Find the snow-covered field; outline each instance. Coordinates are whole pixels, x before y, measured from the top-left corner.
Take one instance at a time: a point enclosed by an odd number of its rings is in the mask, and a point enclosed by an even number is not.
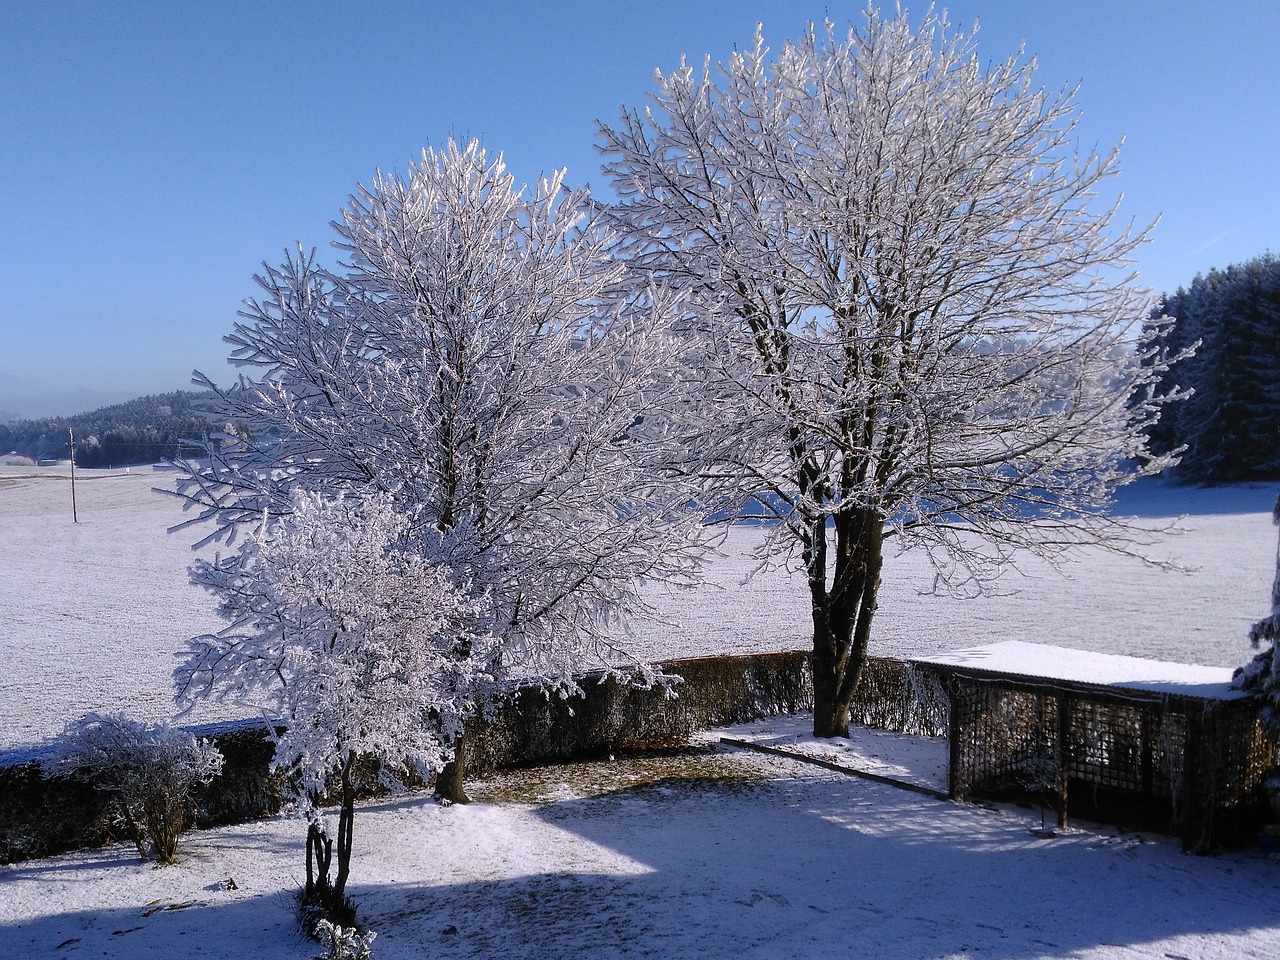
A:
[[[211,598],[186,582],[195,532],[165,533],[183,517],[178,501],[151,492],[171,477],[144,467],[129,471],[77,471],[78,524],[72,522],[70,484],[66,468],[0,467],[0,749],[34,743],[60,731],[65,722],[90,710],[125,709],[139,717],[158,718],[171,714],[170,673],[186,638],[220,626]],[[1170,573],[1127,559],[1094,552],[1066,568],[1067,579],[1035,561],[1003,581],[1008,595],[961,600],[925,595],[933,579],[924,557],[913,554],[888,557],[872,652],[900,656],[923,655],[1014,639],[1103,652],[1217,666],[1237,666],[1251,655],[1245,636],[1249,624],[1266,613],[1275,560],[1276,531],[1268,516],[1280,485],[1185,490],[1153,482],[1125,492],[1120,509],[1159,524],[1184,513],[1186,531],[1153,547],[1151,555],[1193,568],[1190,573]],[[637,645],[654,659],[806,648],[808,618],[803,579],[774,568],[743,584],[755,565],[750,553],[762,536],[758,528],[731,529],[721,557],[710,566],[707,585],[696,590],[653,592],[668,623],[642,625]],[[226,714],[214,707],[192,718],[213,719]]]
[[[367,804],[356,815],[352,886],[363,919],[376,933],[375,960],[446,956],[460,958],[874,958],[878,960],[984,957],[1000,960],[1237,960],[1280,956],[1280,865],[1256,851],[1201,858],[1179,854],[1177,840],[1077,826],[1046,841],[1030,835],[1039,811],[948,803],[783,758],[729,749],[710,757],[633,759],[506,773],[474,786],[475,805],[442,807],[421,796]],[[297,935],[290,897],[302,878],[302,822],[279,818],[186,836],[179,865],[158,869],[138,863],[126,845],[0,868],[0,955],[35,960],[93,957],[303,960],[319,952]],[[757,726],[724,732],[751,739],[795,741],[802,727]]]
[[[1031,836],[1038,811],[953,804],[786,759],[726,748],[712,757],[636,759],[501,774],[473,788],[474,806],[445,808],[419,796],[368,804],[357,814],[352,893],[373,930],[377,960],[443,955],[459,957],[956,957],[1167,960],[1280,956],[1280,866],[1258,850],[1206,858],[1182,856],[1177,841],[1078,825],[1048,841]],[[167,716],[172,655],[188,636],[218,626],[211,601],[185,581],[191,536],[164,533],[180,516],[176,503],[149,493],[164,473],[78,474],[79,525],[72,524],[66,474],[0,469],[0,748],[33,743],[88,709],[127,709],[136,715]],[[1015,594],[964,602],[919,595],[932,579],[918,557],[890,559],[874,647],[879,654],[923,655],[1010,639],[1227,667],[1250,655],[1243,633],[1266,610],[1277,536],[1268,516],[1277,486],[1186,491],[1154,484],[1128,495],[1124,507],[1155,522],[1185,512],[1187,532],[1153,551],[1198,570],[1175,575],[1103,555],[1089,555],[1064,579],[1037,566],[1007,582]],[[302,877],[302,824],[281,818],[186,836],[179,865],[161,870],[137,863],[128,844],[0,868],[0,958],[198,957],[302,960],[318,953],[296,933],[291,897]],[[774,569],[743,586],[758,529],[734,529],[705,589],[658,597],[671,624],[645,630],[643,641],[654,657],[803,647],[806,615],[801,581]],[[946,763],[936,746],[863,731],[851,744],[813,743],[801,719],[783,718],[724,733],[826,757],[924,785],[941,786]]]

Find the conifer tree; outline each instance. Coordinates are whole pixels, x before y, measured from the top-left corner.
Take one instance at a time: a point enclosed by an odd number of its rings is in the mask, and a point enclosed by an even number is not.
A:
[[[1186,482],[1211,483],[1280,478],[1280,381],[1275,372],[1280,369],[1280,259],[1270,254],[1195,277],[1189,287],[1165,296],[1152,313],[1152,320],[1165,325],[1165,317],[1174,318],[1168,341],[1173,348],[1196,345],[1194,355],[1181,360],[1165,373],[1161,382],[1191,389],[1190,395],[1164,408],[1152,434],[1153,448],[1165,452],[1186,446],[1176,475]]]

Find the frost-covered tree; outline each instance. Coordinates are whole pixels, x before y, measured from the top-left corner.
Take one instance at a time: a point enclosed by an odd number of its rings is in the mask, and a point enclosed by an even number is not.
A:
[[[1156,412],[1149,381],[1165,365],[1141,330],[1150,299],[1133,281],[1128,261],[1146,233],[1113,228],[1115,205],[1099,201],[1100,188],[1116,171],[1116,154],[1076,156],[1074,93],[1050,94],[1033,83],[1034,62],[1015,57],[986,66],[976,52],[974,34],[955,34],[942,16],[884,18],[871,7],[861,29],[814,28],[770,57],[761,38],[720,65],[658,73],[649,105],[598,129],[598,143],[619,201],[614,213],[637,265],[665,284],[688,290],[703,336],[702,366],[712,395],[705,442],[721,463],[710,479],[764,495],[781,518],[768,547],[800,554],[812,597],[816,735],[848,735],[848,714],[871,634],[886,540],[926,548],[945,588],[981,589],[1023,548],[1053,560],[1086,543],[1130,550],[1135,533],[1106,516],[1116,486],[1167,465],[1148,454],[1143,434]]]
[[[335,784],[340,801],[335,878],[328,879],[331,840],[315,818],[308,837],[307,882],[303,900],[350,923],[344,892],[350,869],[356,794],[355,765],[362,758],[372,759],[392,786],[415,775],[425,780],[441,767],[485,676],[482,664],[492,656],[490,636],[476,631],[483,618],[483,597],[456,580],[443,555],[444,540],[433,530],[422,530],[387,494],[368,489],[328,494],[297,490],[288,514],[263,520],[231,561],[200,561],[192,577],[215,593],[228,626],[217,634],[196,638],[178,675],[180,702],[209,694],[263,708],[271,722],[275,747],[272,768],[292,777],[306,799],[320,798]],[[314,864],[317,855],[323,863],[317,877]]]
[[[689,485],[664,466],[681,450],[669,416],[679,403],[678,384],[670,375],[687,344],[666,329],[679,314],[671,298],[636,284],[610,252],[614,237],[589,215],[586,192],[565,189],[559,174],[542,181],[531,195],[477,145],[450,145],[427,153],[402,176],[382,176],[352,197],[335,227],[345,263],[334,271],[301,254],[260,277],[262,298],[250,301],[229,340],[233,360],[257,374],[219,395],[215,421],[240,424],[242,436],[201,461],[188,462],[178,491],[195,510],[192,522],[213,522],[211,537],[234,542],[236,532],[293,515],[299,490],[326,494],[358,488],[384,493],[409,520],[412,537],[478,606],[468,635],[490,639],[458,651],[475,669],[469,710],[514,678],[542,684],[549,692],[573,693],[576,675],[591,667],[632,670],[642,683],[656,674],[626,648],[625,622],[648,610],[636,591],[642,579],[687,579],[706,535],[691,504]],[[259,549],[253,544],[196,570],[196,579],[237,603],[241,585],[256,576]],[[225,660],[202,639],[178,675],[186,695],[216,692],[227,683]],[[460,737],[449,769],[463,770]],[[437,780],[461,789],[448,769]]]
[[[1264,723],[1275,740],[1280,743],[1280,545],[1278,545],[1276,571],[1271,593],[1271,614],[1251,626],[1249,637],[1254,648],[1263,648],[1248,664],[1236,672],[1235,683],[1240,687],[1262,700],[1261,715]],[[1277,498],[1273,511],[1273,521],[1280,528],[1280,498]]]

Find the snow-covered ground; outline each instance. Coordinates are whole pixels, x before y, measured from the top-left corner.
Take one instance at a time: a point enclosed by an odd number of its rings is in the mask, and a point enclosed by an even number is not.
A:
[[[500,774],[474,786],[471,807],[442,807],[422,796],[366,804],[357,811],[351,893],[372,930],[376,960],[446,956],[460,958],[632,957],[873,958],[877,960],[984,957],[1000,960],[1237,960],[1280,956],[1280,865],[1258,850],[1204,858],[1180,855],[1177,840],[1077,825],[1046,841],[1035,837],[1039,811],[953,804],[785,758],[726,748],[713,756],[635,758]],[[137,863],[128,844],[0,868],[0,955],[31,960],[88,957],[302,960],[320,952],[297,935],[290,897],[302,878],[302,823],[282,818],[185,836],[179,865],[159,869]],[[820,753],[799,722],[785,720],[718,732]],[[914,764],[928,777],[928,757],[899,752],[890,739],[865,743],[867,755]]]
[[[947,957],[1196,960],[1280,957],[1280,866],[1259,849],[1204,859],[1181,855],[1176,840],[1077,825],[1047,841],[1034,837],[1039,811],[954,804],[786,758],[723,746],[712,756],[640,758],[499,774],[473,787],[476,805],[445,808],[419,795],[366,804],[357,815],[352,893],[374,931],[377,960],[443,955],[458,957]],[[218,626],[210,599],[185,583],[191,535],[168,536],[164,528],[181,518],[175,503],[148,492],[166,476],[148,471],[78,475],[79,525],[71,523],[69,482],[53,472],[0,467],[0,745],[32,743],[89,709],[126,709],[138,716],[167,716],[172,655],[186,637]],[[964,602],[919,595],[931,579],[922,561],[909,555],[889,560],[874,649],[881,654],[923,655],[1016,640],[1217,666],[1240,664],[1249,654],[1243,632],[1266,609],[1277,535],[1268,515],[1277,486],[1185,491],[1153,484],[1126,497],[1125,508],[1154,521],[1185,512],[1187,532],[1153,551],[1199,569],[1175,575],[1104,555],[1088,555],[1066,581],[1037,565],[1008,581],[1013,595]],[[159,869],[138,863],[129,844],[0,868],[0,958],[188,957],[303,960],[319,950],[298,937],[291,897],[301,880],[303,825],[283,817],[185,836],[179,865]],[[734,529],[705,589],[658,597],[671,624],[646,630],[642,640],[655,658],[805,646],[803,582],[775,569],[743,585],[759,530]],[[798,752],[936,789],[944,786],[946,750],[936,743],[861,731],[851,743],[814,742],[806,718],[782,718],[710,734]]]
[[[970,600],[930,594],[934,572],[919,551],[895,555],[889,545],[871,643],[872,653],[907,658],[1013,639],[1084,650],[1214,666],[1238,666],[1252,655],[1246,637],[1249,626],[1267,613],[1276,555],[1276,531],[1270,516],[1280,483],[1207,489],[1174,487],[1152,480],[1121,491],[1117,514],[1140,517],[1154,529],[1182,516],[1179,535],[1163,537],[1146,551],[1151,559],[1176,563],[1188,572],[1173,572],[1094,549],[1056,571],[1034,558],[1026,558],[997,585],[999,593]],[[749,555],[762,536],[756,528],[738,527],[731,530],[723,558],[710,567],[707,587],[687,592],[658,592],[663,612],[681,626],[650,628],[646,636],[663,655],[688,656],[708,652],[806,648],[811,644],[804,578],[774,569],[743,585],[743,578],[754,568]]]
[[[170,674],[186,638],[220,626],[211,598],[186,582],[195,532],[165,533],[183,517],[178,501],[151,492],[170,482],[170,475],[142,467],[129,471],[77,471],[78,525],[72,522],[70,485],[66,468],[0,467],[0,749],[29,744],[59,732],[66,721],[90,710],[126,710],[143,719],[171,714]],[[1184,533],[1155,545],[1150,554],[1194,569],[1188,573],[1169,573],[1134,560],[1093,552],[1065,569],[1067,579],[1034,560],[1005,579],[1006,594],[965,601],[926,595],[933,577],[922,555],[889,556],[872,644],[874,654],[920,656],[1011,640],[1213,666],[1236,666],[1248,659],[1247,626],[1266,613],[1275,561],[1276,532],[1269,515],[1280,485],[1270,484],[1205,490],[1148,483],[1124,492],[1120,510],[1159,523],[1185,513]],[[758,527],[730,529],[722,557],[709,566],[707,586],[694,590],[652,592],[668,623],[642,625],[636,645],[654,659],[805,648],[809,621],[803,579],[778,568],[744,581],[755,566],[751,552],[762,537]],[[235,713],[214,705],[191,719],[213,719]]]

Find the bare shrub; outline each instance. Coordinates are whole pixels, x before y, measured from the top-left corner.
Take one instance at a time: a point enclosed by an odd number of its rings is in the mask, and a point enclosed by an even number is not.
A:
[[[191,822],[193,787],[208,783],[222,771],[223,757],[214,745],[167,724],[145,724],[121,714],[90,714],[67,725],[59,751],[43,765],[47,774],[84,779],[113,796],[109,816],[129,832],[143,861],[153,857],[162,865],[174,862],[178,838]]]

